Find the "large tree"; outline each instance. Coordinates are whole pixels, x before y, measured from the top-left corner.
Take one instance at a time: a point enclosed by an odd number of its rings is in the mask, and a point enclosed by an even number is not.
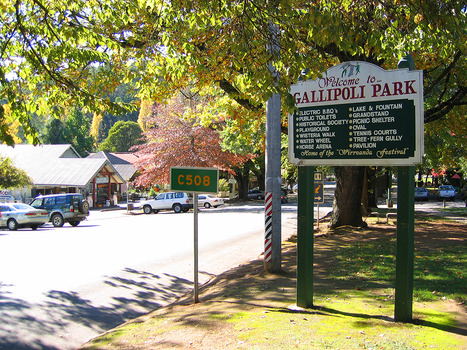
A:
[[[51,118],[46,125],[44,134],[42,137],[43,142],[47,144],[64,144],[68,143],[65,136],[66,132],[66,128],[64,123],[59,119],[55,118]]]
[[[94,140],[90,132],[90,120],[77,108],[72,108],[67,114],[66,119],[64,122],[60,119],[51,117],[46,125],[44,135],[42,135],[42,142],[48,144],[71,144],[80,156],[84,157],[94,150]]]
[[[29,177],[24,170],[15,167],[10,159],[5,157],[0,157],[0,188],[5,189],[10,189],[28,185],[32,184],[32,180]]]
[[[90,130],[91,124],[89,118],[78,108],[73,108],[69,113],[66,119],[65,124],[65,139],[67,143],[71,144],[81,157],[85,157],[94,150],[94,139],[90,134]]]
[[[41,111],[45,105],[62,106],[79,103],[95,110],[119,107],[104,95],[99,95],[104,87],[111,88],[121,81],[136,81],[140,97],[156,100],[193,81],[198,87],[215,83],[246,109],[261,111],[267,98],[275,92],[282,92],[284,106],[292,109],[293,102],[288,92],[289,85],[296,81],[303,68],[308,70],[307,77],[315,78],[335,63],[352,60],[368,61],[388,69],[396,68],[398,59],[410,51],[416,60],[417,68],[425,70],[426,122],[463,115],[454,111],[466,103],[466,8],[463,1],[416,0],[363,0],[345,1],[313,0],[305,2],[296,0],[256,1],[164,1],[156,0],[148,2],[104,0],[78,0],[71,3],[67,1],[9,0],[0,16],[0,58],[0,100],[6,100],[13,112],[12,116],[20,120],[27,135],[34,135],[29,122],[28,113]],[[363,178],[350,177],[356,170],[346,167],[337,171],[342,181],[338,181],[337,193],[342,192],[343,201],[336,201],[335,213],[353,212],[351,224],[359,224],[360,199],[346,189],[360,187]],[[89,66],[109,63],[113,69],[104,71],[95,84],[88,85]],[[0,139],[12,143],[3,121],[5,113],[0,110]],[[269,49],[273,43],[280,47],[280,55],[272,57]],[[270,35],[272,26],[278,29],[275,38]],[[278,74],[270,74],[270,62]],[[335,222],[346,223],[337,217]]]
[[[137,122],[131,121],[117,121],[111,128],[107,137],[104,141],[98,148],[103,151],[114,152],[128,152],[130,148],[136,145],[143,143],[142,136],[142,130],[140,126]]]
[[[140,160],[137,164],[140,169],[141,174],[135,181],[135,186],[149,186],[159,183],[169,183],[170,177],[170,168],[176,166],[207,167],[215,167],[233,173],[235,167],[242,164],[248,159],[249,155],[238,155],[222,149],[219,132],[214,125],[208,126],[201,125],[200,120],[197,116],[197,105],[201,103],[193,94],[189,94],[190,98],[185,98],[189,95],[186,92],[157,107],[156,112],[149,123],[156,125],[145,133],[146,143],[134,147]]]

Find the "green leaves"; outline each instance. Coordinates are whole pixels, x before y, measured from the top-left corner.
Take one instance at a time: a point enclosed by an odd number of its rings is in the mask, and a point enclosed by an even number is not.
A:
[[[271,94],[279,91],[290,109],[294,101],[287,97],[290,85],[296,82],[302,70],[306,68],[309,76],[315,78],[338,62],[352,60],[368,61],[390,69],[395,68],[399,58],[408,51],[421,57],[436,56],[426,68],[433,67],[452,59],[456,52],[462,52],[462,60],[457,60],[456,65],[465,60],[466,46],[466,10],[461,3],[428,1],[416,2],[404,0],[382,2],[369,0],[314,1],[279,0],[260,4],[254,1],[213,1],[113,0],[48,0],[41,3],[29,0],[21,1],[21,10],[15,11],[16,2],[5,0],[0,17],[0,60],[4,78],[0,87],[0,99],[11,106],[11,115],[26,121],[27,134],[35,132],[27,126],[30,113],[63,113],[64,109],[72,105],[101,113],[106,110],[120,110],[131,105],[111,103],[105,96],[121,82],[135,82],[140,97],[162,101],[190,82],[199,89],[215,84],[223,89],[230,98],[253,110],[258,110]],[[278,25],[278,34],[274,41],[280,48],[280,55],[271,55],[272,37],[269,32],[271,24]],[[465,69],[458,69],[453,89],[460,92],[465,85]],[[103,65],[112,67],[95,81],[92,76],[92,70]],[[270,73],[269,64],[275,67],[277,75]]]
[[[135,122],[131,121],[119,121],[113,125],[109,132],[109,134],[105,141],[100,145],[99,149],[104,151],[113,152],[128,152],[132,146],[137,145],[142,143],[142,130],[139,124]]]
[[[8,189],[30,185],[32,181],[24,171],[13,166],[11,159],[7,158],[0,157],[0,188]]]

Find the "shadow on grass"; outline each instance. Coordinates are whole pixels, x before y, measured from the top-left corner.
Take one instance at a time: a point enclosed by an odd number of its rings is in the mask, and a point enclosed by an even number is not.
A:
[[[364,230],[346,229],[329,233],[315,239],[314,252],[314,297],[329,299],[341,293],[364,295],[378,303],[383,301],[387,305],[394,301],[395,273],[395,226],[377,226]],[[209,284],[201,288],[201,301],[217,307],[203,308],[203,312],[210,312],[213,317],[221,315],[223,308],[234,307],[236,311],[263,308],[277,312],[298,312],[284,308],[284,303],[293,304],[296,300],[296,237],[294,236],[287,243],[282,255],[282,265],[285,270],[277,274],[263,273],[263,261],[256,260],[215,277]],[[465,299],[465,250],[462,243],[467,237],[465,226],[445,222],[429,223],[416,223],[415,241],[415,257],[414,290],[426,290],[431,294],[436,291],[437,299],[452,298]],[[336,307],[324,307],[316,306],[311,309],[306,309],[304,313],[352,317],[356,319],[373,319],[394,322],[393,315],[386,315],[343,311]],[[460,335],[466,335],[465,326],[455,327],[444,324],[415,318],[412,323]],[[186,314],[188,327],[199,315],[195,310]]]

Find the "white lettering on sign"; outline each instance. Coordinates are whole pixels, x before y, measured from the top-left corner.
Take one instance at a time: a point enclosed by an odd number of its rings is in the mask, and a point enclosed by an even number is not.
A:
[[[299,165],[410,165],[420,163],[423,153],[423,76],[421,71],[411,71],[407,69],[387,70],[367,62],[352,61],[342,63],[331,68],[316,80],[300,81],[291,87],[290,92],[295,101],[296,112],[289,116],[289,155],[292,163]]]

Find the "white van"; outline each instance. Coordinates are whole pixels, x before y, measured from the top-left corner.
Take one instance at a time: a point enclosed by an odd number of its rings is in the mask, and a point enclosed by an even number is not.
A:
[[[189,209],[193,208],[193,197],[187,193],[179,192],[168,192],[164,193],[161,193],[154,198],[150,199],[140,202],[140,206],[145,214],[157,213],[161,210],[173,210],[177,213],[184,212],[188,212]]]

